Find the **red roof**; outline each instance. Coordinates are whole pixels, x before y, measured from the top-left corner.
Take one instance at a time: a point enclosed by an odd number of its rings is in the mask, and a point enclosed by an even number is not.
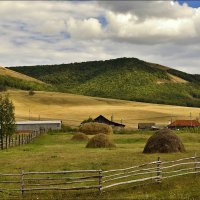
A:
[[[171,127],[195,127],[200,126],[200,123],[196,120],[177,120],[173,122],[168,126]]]

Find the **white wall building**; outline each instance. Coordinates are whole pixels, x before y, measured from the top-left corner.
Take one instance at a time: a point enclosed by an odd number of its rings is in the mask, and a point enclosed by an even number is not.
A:
[[[16,125],[16,129],[18,132],[23,131],[41,131],[45,132],[51,130],[61,130],[62,121],[58,120],[54,120],[52,121],[19,121],[15,123]]]

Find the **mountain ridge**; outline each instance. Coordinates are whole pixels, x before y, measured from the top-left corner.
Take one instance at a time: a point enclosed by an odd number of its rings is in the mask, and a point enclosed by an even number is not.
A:
[[[194,75],[183,72],[161,65],[147,62],[134,58],[117,58],[119,59],[114,59],[102,61],[93,61],[77,63],[54,65],[43,65],[31,66],[11,67],[10,69],[35,78],[46,83],[51,84],[56,87],[58,91],[84,95],[129,100],[153,103],[157,103],[177,105],[199,107],[200,105],[200,75]]]

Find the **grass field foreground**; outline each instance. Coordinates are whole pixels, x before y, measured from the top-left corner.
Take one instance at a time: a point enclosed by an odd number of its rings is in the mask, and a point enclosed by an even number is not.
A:
[[[113,135],[112,137],[118,148],[104,149],[89,149],[85,148],[86,142],[75,142],[71,140],[72,134],[60,133],[56,134],[52,133],[43,135],[30,144],[14,148],[0,152],[0,173],[19,172],[20,167],[26,171],[53,171],[64,170],[97,169],[107,170],[120,168],[124,168],[156,160],[159,154],[143,154],[142,152],[145,144],[151,133],[146,133],[123,135]],[[100,196],[98,191],[61,192],[57,191],[45,192],[26,192],[23,199],[166,199],[197,199],[200,195],[200,175],[196,176],[192,175],[188,175],[182,177],[165,180],[160,184],[142,185],[131,184],[106,190]],[[179,135],[185,145],[186,151],[185,153],[162,154],[159,155],[163,161],[177,159],[192,156],[195,152],[200,156],[200,138],[198,133],[180,133]],[[19,199],[21,195],[11,195],[4,193],[0,193],[0,199]]]

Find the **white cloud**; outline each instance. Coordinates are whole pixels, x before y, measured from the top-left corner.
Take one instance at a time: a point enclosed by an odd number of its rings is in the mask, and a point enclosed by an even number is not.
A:
[[[194,9],[187,6],[188,5],[180,6],[176,1],[173,6],[169,1],[123,1],[123,3],[119,1],[87,1],[79,1],[75,2],[71,1],[37,1],[33,2],[19,1],[0,1],[0,65],[8,66],[23,65],[47,64],[77,62],[82,61],[106,59],[120,57],[137,57],[148,61],[164,64],[193,73],[200,73],[199,68],[200,61],[198,57],[200,49],[199,46],[200,40],[199,36],[200,32],[200,9]]]

